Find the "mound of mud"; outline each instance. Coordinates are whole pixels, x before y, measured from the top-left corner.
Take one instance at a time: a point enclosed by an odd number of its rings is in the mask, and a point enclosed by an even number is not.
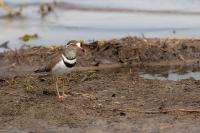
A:
[[[197,59],[200,57],[200,40],[182,39],[148,39],[132,37],[128,37],[117,40],[116,39],[103,42],[104,43],[99,43],[98,41],[94,42],[89,45],[89,49],[90,49],[92,53],[92,57],[95,59],[106,59],[115,62],[126,63],[130,64],[145,63],[159,62],[168,61],[183,61]]]
[[[97,66],[103,64],[113,64],[120,63],[133,65],[136,64],[142,64],[158,62],[175,62],[177,63],[198,60],[200,56],[200,40],[196,39],[151,39],[132,37],[125,37],[127,38],[109,40],[107,41],[95,41],[88,44],[84,44],[84,48],[88,51],[84,53],[80,53],[78,64],[80,66]],[[17,50],[5,52],[0,55],[0,63],[1,67],[3,66],[18,65],[22,65],[36,67],[39,65],[44,64],[45,61],[50,59],[56,53],[61,51],[61,47],[57,46],[47,47],[38,46],[40,47],[33,47],[25,48]]]

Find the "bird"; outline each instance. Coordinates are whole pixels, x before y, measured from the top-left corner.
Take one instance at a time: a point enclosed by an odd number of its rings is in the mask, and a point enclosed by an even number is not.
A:
[[[67,96],[64,92],[64,90],[62,94],[60,94],[58,84],[59,76],[70,73],[74,68],[76,64],[77,60],[77,54],[79,51],[83,51],[84,53],[84,49],[82,47],[82,43],[78,41],[74,40],[72,40],[67,43],[67,44],[62,47],[62,52],[59,53],[54,56],[49,62],[44,65],[44,67],[40,68],[34,72],[37,72],[35,73],[42,72],[51,72],[51,74],[56,83],[56,91],[59,99],[63,99],[67,97]]]
[[[0,43],[0,48],[9,49],[11,48],[8,46],[9,41],[7,41],[3,42],[1,45]]]
[[[0,8],[2,8],[9,14],[7,16],[11,17],[20,16],[23,10],[23,5],[20,5],[20,7],[18,11],[13,9],[13,8],[8,5],[4,0],[0,0]]]

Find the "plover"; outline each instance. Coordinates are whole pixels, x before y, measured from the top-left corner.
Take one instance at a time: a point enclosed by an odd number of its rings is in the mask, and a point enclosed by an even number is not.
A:
[[[71,41],[70,41],[64,46],[62,50],[63,50],[62,53],[61,53],[57,55],[53,58],[51,59],[49,63],[48,63],[42,68],[35,71],[36,72],[51,72],[52,76],[55,81],[56,78],[56,89],[58,97],[63,99],[64,97],[65,99],[66,95],[63,90],[63,92],[61,96],[58,87],[58,77],[61,75],[66,74],[71,72],[76,64],[77,58],[77,52],[80,50],[84,51],[84,50],[81,45],[81,42],[80,42],[73,40]]]

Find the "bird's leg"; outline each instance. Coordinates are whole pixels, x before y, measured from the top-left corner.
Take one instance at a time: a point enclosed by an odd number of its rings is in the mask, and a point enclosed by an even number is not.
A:
[[[56,89],[58,97],[58,98],[63,100],[65,98],[69,96],[65,94],[63,90],[62,94],[60,94],[59,89],[57,88],[59,88],[58,84],[59,80],[59,77],[56,77]],[[61,82],[62,81],[61,83],[63,88],[64,88],[64,80],[62,78]]]
[[[67,81],[68,83],[70,80],[70,75],[68,78],[68,75],[66,79]]]
[[[65,86],[65,79],[63,77],[62,82],[62,90],[63,88],[62,96],[66,96],[64,97],[68,96],[66,95],[64,90]]]
[[[68,86],[71,79],[71,74],[68,74],[70,75],[66,77],[67,83]]]
[[[63,77],[62,81],[62,85],[63,91],[62,96],[64,97],[68,97],[67,93],[66,95],[64,91],[65,83],[65,79]]]
[[[54,77],[53,75],[52,78],[55,83],[56,91],[58,98],[62,100],[68,96],[68,95],[65,94],[63,90],[62,94],[60,94],[59,89],[59,77],[57,76]],[[62,85],[63,89],[64,87],[64,83],[65,85],[64,80],[62,80],[62,83],[61,81]]]
[[[63,77],[62,82],[62,87],[64,91],[65,82]]]
[[[62,97],[59,92],[58,87],[58,77],[56,77],[56,88],[57,94],[59,98],[63,98]]]

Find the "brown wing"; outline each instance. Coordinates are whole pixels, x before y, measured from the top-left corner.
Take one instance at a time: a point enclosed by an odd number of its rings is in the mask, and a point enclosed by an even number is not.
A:
[[[34,71],[35,72],[37,73],[42,72],[50,72],[55,65],[59,62],[61,58],[61,54],[59,53],[57,54],[56,54],[52,56],[51,57],[47,63],[42,67]]]

